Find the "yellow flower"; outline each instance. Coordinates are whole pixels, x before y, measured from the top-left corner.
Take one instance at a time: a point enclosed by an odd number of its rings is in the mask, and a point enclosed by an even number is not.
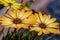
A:
[[[16,10],[20,8],[21,4],[22,3],[16,3],[15,0],[0,0],[1,3],[0,4],[2,4],[7,7],[7,9],[11,8],[16,9]]]
[[[0,4],[4,4],[1,2],[0,0]]]
[[[6,28],[21,28],[28,29],[29,27],[29,25],[34,24],[36,19],[34,15],[33,16],[32,11],[28,10],[29,11],[23,10],[12,10],[14,11],[9,11],[8,14],[3,15],[0,19],[0,24]]]
[[[42,33],[47,34],[51,33],[55,34],[59,34],[60,32],[59,30],[55,29],[56,28],[60,28],[58,27],[59,23],[54,21],[56,21],[56,18],[51,18],[51,16],[49,15],[44,14],[43,16],[42,12],[39,12],[39,14],[35,14],[37,18],[37,22],[32,26],[34,27],[30,27],[30,31],[34,31],[38,32],[38,36],[40,36]]]

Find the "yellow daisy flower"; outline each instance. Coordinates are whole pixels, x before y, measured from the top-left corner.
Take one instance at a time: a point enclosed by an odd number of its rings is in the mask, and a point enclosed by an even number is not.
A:
[[[28,10],[29,11],[21,10],[12,10],[14,11],[9,11],[8,14],[3,15],[0,19],[0,24],[6,28],[21,28],[28,29],[29,27],[29,25],[33,24],[37,21],[35,21],[36,19],[34,15],[33,16],[32,11]]]
[[[43,16],[42,12],[39,12],[39,14],[35,13],[37,14],[35,14],[37,18],[37,22],[32,26],[34,27],[30,27],[30,31],[34,31],[38,32],[38,36],[40,36],[42,33],[47,34],[51,33],[58,34],[60,33],[60,31],[54,28],[60,28],[58,27],[59,23],[54,21],[56,21],[56,18],[51,18],[51,16],[49,15],[44,14]]]
[[[11,8],[16,9],[16,10],[20,8],[21,4],[22,3],[16,3],[15,0],[0,0],[1,3],[0,4],[2,4],[7,7],[7,9]]]

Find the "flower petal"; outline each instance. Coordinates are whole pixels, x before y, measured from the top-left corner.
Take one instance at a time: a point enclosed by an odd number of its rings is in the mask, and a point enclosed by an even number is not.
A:
[[[44,22],[47,24],[48,24],[52,23],[56,21],[56,18],[51,18],[53,19],[50,19]]]
[[[5,16],[2,16],[0,19],[0,20],[4,20],[2,21],[7,20],[11,20],[11,19]]]
[[[38,32],[41,31],[41,28],[37,27],[30,27],[30,31],[34,31]]]
[[[29,11],[25,12],[25,13],[22,18],[23,19],[27,18],[28,17],[32,14],[32,11]]]
[[[42,30],[44,34],[49,34],[51,32],[47,31],[49,30],[43,29]]]
[[[51,15],[47,15],[47,19],[46,17],[45,24],[49,19],[50,21]]]
[[[43,19],[43,23],[45,23],[47,16],[45,13],[43,16],[44,21]]]
[[[39,12],[39,17],[41,22],[44,22],[44,19],[41,12]]]
[[[17,14],[12,11],[9,11],[9,15],[14,18],[18,17],[16,16]]]
[[[32,15],[28,17],[28,18],[23,20],[24,23],[31,24],[35,24],[36,22],[36,16],[32,14]]]
[[[13,19],[12,18],[10,15],[7,14],[3,15],[7,18]]]
[[[12,20],[8,18],[4,18],[6,19],[2,19],[2,21],[0,21],[2,24],[0,25],[8,25],[12,23]]]
[[[0,0],[0,4],[2,4],[7,3],[5,2],[1,0]]]
[[[38,36],[42,35],[42,31],[41,30],[38,32]]]
[[[53,28],[59,28],[58,24],[59,26],[59,23],[57,22],[53,22],[55,23],[52,23],[46,26]]]
[[[35,14],[37,18],[37,22],[40,23],[41,22],[37,13],[35,13]]]
[[[46,29],[52,33],[56,34],[60,34],[60,31],[56,29],[50,28],[48,28]]]
[[[10,7],[16,10],[19,9],[21,4],[19,3],[15,3]]]
[[[10,3],[14,3],[16,1],[14,0],[4,0],[5,2]]]
[[[23,15],[25,14],[24,11],[25,10],[18,10],[17,13],[17,17],[22,19]]]
[[[28,29],[28,25],[26,24],[17,24],[17,28],[21,28]]]
[[[17,28],[16,24],[12,24],[8,26],[10,26],[10,28]]]
[[[4,3],[0,0],[0,4],[2,4]]]

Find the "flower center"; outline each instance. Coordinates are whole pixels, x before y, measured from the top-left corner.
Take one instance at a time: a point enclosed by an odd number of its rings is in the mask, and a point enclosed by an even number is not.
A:
[[[13,5],[11,4],[13,3],[8,3],[9,6]]]
[[[18,24],[22,23],[22,20],[18,18],[17,18],[13,20],[13,23]]]
[[[47,27],[44,23],[40,23],[39,26],[40,28],[45,29]]]

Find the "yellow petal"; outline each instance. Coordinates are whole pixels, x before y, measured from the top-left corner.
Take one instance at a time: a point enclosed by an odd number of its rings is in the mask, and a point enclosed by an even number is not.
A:
[[[37,27],[30,27],[30,31],[34,31],[38,32],[41,31],[41,28]]]
[[[16,24],[13,24],[13,23],[9,25],[5,25],[2,27],[7,28],[17,28]]]
[[[37,22],[40,23],[41,22],[37,13],[35,13],[35,14],[37,18]]]
[[[10,26],[10,28],[17,28],[16,24],[12,24],[8,26]]]
[[[58,29],[48,28],[47,29],[48,31],[54,34],[60,34],[60,31]]]
[[[38,36],[42,35],[42,31],[41,29],[38,33]]]
[[[12,24],[12,21],[10,19],[6,19],[0,22],[3,24],[0,25],[7,25]]]
[[[10,7],[14,9],[16,9],[14,10],[20,9],[21,4],[19,3],[15,3]]]
[[[49,34],[51,32],[47,31],[49,30],[43,29],[42,30],[44,34]]]
[[[7,11],[10,7],[10,6],[5,6],[7,7]]]
[[[39,17],[41,22],[44,22],[44,19],[41,12],[39,12]]]
[[[53,19],[50,19],[44,22],[46,22],[46,24],[48,24],[52,23],[56,21],[56,18],[51,18]]]
[[[51,18],[51,15],[47,15],[46,21]]]
[[[39,12],[39,16],[42,23],[43,22],[44,24],[45,19],[42,14],[43,13]]]
[[[54,28],[59,28],[58,24],[59,26],[59,23],[57,22],[53,22],[55,23],[52,23],[46,26]]]
[[[0,0],[0,4],[3,4],[2,0],[1,2]]]
[[[28,8],[25,6],[24,5],[24,10],[29,10],[29,8]]]
[[[32,11],[29,11],[25,12],[25,13],[22,18],[23,19],[27,18],[28,17],[32,14]]]
[[[4,6],[9,7],[11,7],[6,3],[4,3]]]
[[[50,21],[51,15],[47,15],[47,19],[46,17],[45,24],[49,19]]]
[[[17,28],[21,28],[28,29],[28,25],[26,24],[17,24]]]
[[[43,16],[44,21],[43,19],[43,23],[45,23],[47,16],[45,13]]]
[[[0,0],[0,4],[2,4],[7,3],[5,2],[1,0]]]
[[[10,15],[7,14],[3,15],[7,18],[13,19],[12,18]]]
[[[0,19],[1,20],[8,20],[6,19],[10,20],[11,20],[11,19],[5,16],[2,16]]]
[[[36,23],[36,19],[35,15],[32,15],[30,16],[26,19],[23,20],[24,23],[31,24],[35,24]]]
[[[10,7],[12,6],[10,6],[6,3],[4,3],[4,5],[8,10]]]
[[[10,3],[14,3],[16,1],[14,0],[4,0],[5,2]]]
[[[17,17],[22,19],[23,15],[25,14],[24,11],[25,10],[18,10],[17,13]]]
[[[9,15],[14,18],[18,17],[16,16],[17,14],[12,11],[9,11]]]
[[[2,26],[5,28],[10,28],[10,26]]]

